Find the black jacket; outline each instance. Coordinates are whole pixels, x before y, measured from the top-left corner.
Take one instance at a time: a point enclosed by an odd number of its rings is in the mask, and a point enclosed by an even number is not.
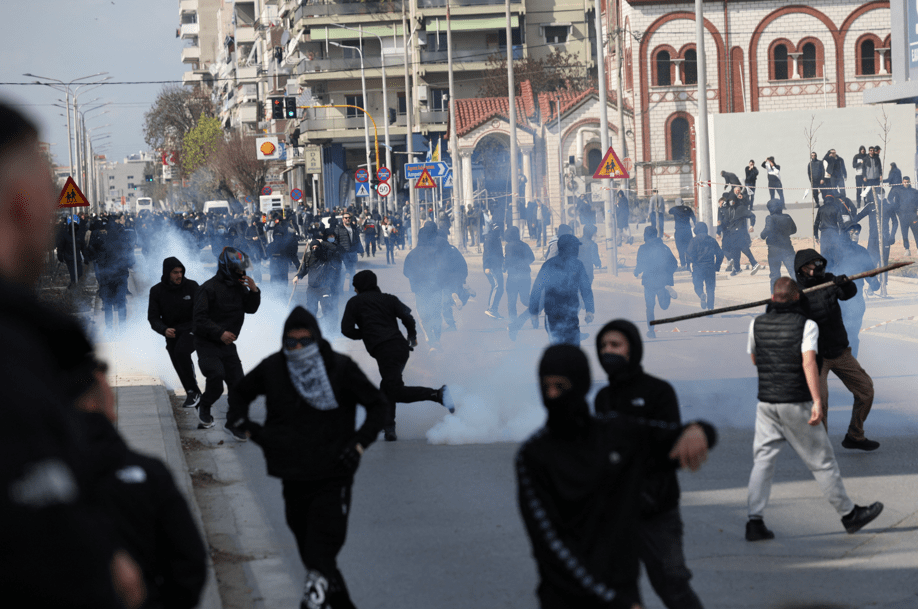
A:
[[[547,317],[556,319],[568,316],[576,316],[579,310],[581,296],[587,312],[595,312],[593,295],[589,279],[582,263],[577,256],[577,250],[569,251],[565,245],[563,249],[559,248],[559,254],[543,263],[533,284],[530,296],[529,309],[531,315],[536,316],[540,313],[542,296],[544,291],[544,307]]]
[[[662,287],[673,284],[673,273],[678,269],[678,262],[669,247],[665,245],[659,237],[649,239],[638,248],[636,264],[634,272],[635,277],[642,275],[642,285],[653,287]]]
[[[686,256],[688,262],[691,266],[693,272],[704,270],[719,270],[724,257],[724,253],[720,245],[714,238],[707,234],[706,225],[705,230],[702,234],[695,235],[689,243]]]
[[[189,332],[193,329],[194,297],[200,285],[184,276],[182,284],[174,285],[169,280],[169,273],[175,268],[180,267],[185,270],[184,265],[175,257],[165,258],[163,265],[163,274],[160,282],[150,288],[148,307],[148,320],[153,330],[164,336],[167,328],[175,328],[177,336],[182,333]]]
[[[341,322],[341,333],[352,340],[362,340],[369,354],[373,357],[378,346],[393,340],[406,344],[406,339],[399,328],[398,321],[401,320],[407,332],[407,340],[411,341],[417,338],[416,324],[409,307],[403,303],[394,295],[382,293],[377,288],[358,293],[347,302]]]
[[[782,213],[780,202],[770,200],[767,206],[770,213],[765,219],[765,225],[760,237],[766,241],[768,248],[787,250],[793,251],[793,247],[790,236],[796,233],[797,229],[793,218]]]
[[[314,240],[308,244],[303,254],[304,258],[297,273],[298,279],[308,275],[308,287],[322,289],[328,291],[332,290],[340,279],[343,265],[343,257],[347,252],[340,244],[327,241]]]
[[[411,250],[405,258],[403,269],[403,274],[409,279],[411,290],[414,294],[421,293],[433,292],[441,289],[438,280],[438,266],[436,242],[437,238],[435,229],[425,226],[418,231],[418,242],[416,247]]]
[[[733,173],[724,171],[722,175],[725,181],[726,186],[731,192],[733,186],[742,186],[742,185],[737,175]]]
[[[106,230],[93,231],[87,250],[87,257],[96,263],[96,276],[100,285],[126,280],[135,262],[134,249],[126,230],[116,222],[109,222]]]
[[[279,231],[275,230],[275,235],[273,241],[266,247],[266,254],[270,260],[269,264],[272,275],[282,275],[286,276],[291,264],[295,268],[299,268],[300,262],[298,255],[298,241],[295,235],[287,230]]]
[[[504,263],[508,276],[529,276],[531,271],[530,266],[535,260],[534,254],[529,245],[522,241],[519,237],[519,230],[516,229],[516,239],[510,239],[508,230],[508,239],[505,247],[504,256]]]
[[[850,299],[857,294],[857,286],[852,282],[847,282],[839,286],[832,286],[800,296],[803,313],[818,324],[819,330],[818,352],[821,357],[832,359],[840,356],[849,345],[847,334],[843,321],[841,309],[838,301]],[[823,265],[827,261],[813,249],[804,249],[796,253],[794,263],[797,284],[803,289],[834,280],[835,276],[827,272],[821,277],[808,277],[801,270],[804,265],[813,260],[822,260]]]
[[[822,186],[822,182],[826,176],[824,162],[817,159],[813,160],[812,159],[808,162],[807,169],[807,173],[811,186],[816,187]]]
[[[748,165],[745,169],[745,184],[748,185],[755,186],[759,172],[758,168],[754,166],[750,167]]]
[[[803,369],[803,360],[801,349],[804,327],[807,319],[797,302],[794,303],[771,303],[767,306],[766,313],[756,318],[753,325],[755,363],[758,371],[758,401],[770,403],[799,403],[813,401]]]
[[[504,256],[500,232],[492,230],[484,237],[483,250],[483,256],[482,261],[484,270],[489,270],[502,273],[504,266]]]
[[[217,274],[199,287],[194,299],[193,329],[196,341],[201,340],[222,344],[220,340],[223,332],[227,331],[238,336],[244,323],[245,313],[254,314],[258,310],[261,300],[261,292],[252,292],[219,270]]]
[[[321,353],[338,408],[324,411],[314,408],[299,395],[291,380],[283,351],[276,352],[261,362],[230,390],[228,420],[249,430],[252,438],[264,451],[268,475],[287,480],[303,480],[350,479],[352,474],[337,462],[338,457],[349,443],[356,440],[365,448],[372,444],[382,427],[387,403],[382,393],[371,383],[353,360],[332,350],[330,345],[323,339],[317,323],[312,323],[311,334],[319,341]],[[260,395],[265,395],[266,420],[262,426],[248,421],[249,404]],[[364,405],[367,415],[363,425],[355,432],[357,404]]]

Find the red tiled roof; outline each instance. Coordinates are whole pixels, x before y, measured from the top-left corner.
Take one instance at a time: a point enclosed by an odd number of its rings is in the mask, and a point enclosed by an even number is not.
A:
[[[457,135],[461,137],[472,131],[492,118],[497,117],[509,120],[509,102],[507,97],[493,97],[491,98],[480,98],[456,99],[456,105]],[[534,97],[531,82],[527,80],[520,83],[521,95],[515,97],[516,107],[516,119],[519,126],[531,132],[535,131],[530,127],[530,120],[536,119],[536,112],[537,108]]]

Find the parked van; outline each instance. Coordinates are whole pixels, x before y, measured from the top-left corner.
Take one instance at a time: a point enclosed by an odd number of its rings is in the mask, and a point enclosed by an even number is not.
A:
[[[205,201],[203,208],[204,213],[212,212],[219,213],[226,215],[231,215],[231,208],[228,200],[217,200],[213,201]]]
[[[151,212],[155,211],[154,203],[152,198],[146,197],[139,197],[136,201],[135,208],[135,212],[139,214],[142,211],[146,211]]]
[[[271,212],[278,211],[290,210],[290,198],[285,194],[278,193],[259,197],[259,201],[260,205],[259,210],[262,214],[270,214]]]

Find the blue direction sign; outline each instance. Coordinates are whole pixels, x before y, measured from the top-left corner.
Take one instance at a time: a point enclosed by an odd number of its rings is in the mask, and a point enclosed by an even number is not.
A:
[[[386,167],[380,167],[377,171],[377,178],[382,182],[386,182],[390,179],[391,175],[390,170]]]
[[[369,174],[366,168],[359,168],[355,173],[355,180],[359,183],[364,183],[368,182],[369,178]]]
[[[425,168],[431,176],[437,178],[441,178],[445,177],[450,168],[448,164],[444,162],[423,162],[421,163],[405,163],[405,170],[406,178],[411,179],[419,179]]]
[[[356,197],[369,197],[369,189],[368,185],[364,182],[357,182],[356,185]]]
[[[446,189],[447,188],[453,188],[453,174],[451,170],[447,174],[442,181],[442,188]]]

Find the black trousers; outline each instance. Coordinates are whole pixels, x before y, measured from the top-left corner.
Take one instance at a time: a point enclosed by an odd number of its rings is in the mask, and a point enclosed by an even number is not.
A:
[[[410,351],[406,342],[398,340],[390,340],[376,347],[371,355],[376,359],[381,378],[380,389],[389,401],[384,422],[384,429],[394,429],[395,422],[396,402],[411,403],[432,400],[436,395],[436,390],[426,387],[406,386],[402,376],[410,355]]]
[[[652,587],[668,609],[702,609],[701,602],[690,586],[691,573],[685,563],[682,540],[683,536],[683,524],[677,507],[662,514],[640,520],[638,530],[640,560],[644,565]]]
[[[565,344],[580,345],[579,311],[575,309],[571,311],[550,311],[546,308],[546,328],[550,335],[552,344]]]
[[[440,342],[443,322],[442,315],[442,301],[441,290],[429,291],[415,292],[418,315],[422,326],[426,334],[428,342],[431,346],[439,346]]]
[[[690,230],[681,229],[677,229],[674,236],[676,243],[680,266],[683,267],[687,266],[687,261],[686,257],[689,244],[692,238],[692,234]]]
[[[347,520],[350,509],[352,479],[334,479],[315,481],[282,480],[286,522],[295,538],[301,559],[306,569],[306,578],[303,605],[309,609],[353,609],[354,605],[349,596],[343,577],[337,567],[337,556],[345,542],[347,530]]]
[[[528,274],[524,275],[508,274],[506,280],[506,287],[508,315],[510,319],[517,317],[517,307],[516,309],[517,298],[522,303],[524,310],[528,309],[531,287],[531,276]]]
[[[205,389],[198,407],[202,408],[211,406],[222,396],[224,383],[229,389],[245,375],[235,344],[226,345],[196,338],[194,344],[198,357],[199,366],[206,379]]]
[[[711,267],[694,267],[692,273],[693,288],[696,294],[699,298],[706,298],[705,304],[707,309],[714,309],[716,278],[715,268]]]
[[[655,287],[644,285],[643,287],[644,291],[645,305],[647,320],[649,322],[654,320],[654,310],[656,302],[658,301],[662,310],[666,310],[670,306],[671,300],[671,296],[664,286]]]
[[[166,338],[166,348],[173,366],[186,393],[195,392],[200,392],[196,379],[194,366],[191,355],[195,350],[193,333],[188,332],[177,333],[176,338]]]

